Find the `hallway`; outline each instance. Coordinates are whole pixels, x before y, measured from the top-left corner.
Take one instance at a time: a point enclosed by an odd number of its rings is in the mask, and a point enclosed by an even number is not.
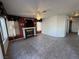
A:
[[[8,53],[9,59],[79,59],[79,36],[75,35],[76,34],[71,34],[66,37],[62,38],[58,38],[49,36],[42,34],[41,34],[36,37],[29,38],[24,40],[20,40],[12,43],[11,42],[9,46]]]

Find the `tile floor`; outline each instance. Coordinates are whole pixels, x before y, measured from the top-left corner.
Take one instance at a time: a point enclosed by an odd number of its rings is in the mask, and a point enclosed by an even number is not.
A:
[[[49,36],[42,34],[38,35],[37,37],[33,37],[23,40],[19,40],[15,42],[11,43],[10,42],[9,48],[7,54],[9,58],[10,59],[79,59],[79,36],[75,35],[76,34],[71,34],[63,38],[58,38]]]

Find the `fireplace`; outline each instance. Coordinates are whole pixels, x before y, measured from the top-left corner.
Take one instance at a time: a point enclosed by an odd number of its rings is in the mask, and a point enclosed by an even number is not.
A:
[[[28,38],[34,36],[34,29],[25,29],[25,37]]]
[[[23,34],[24,38],[28,38],[36,35],[36,27],[26,27],[28,28],[23,28]]]

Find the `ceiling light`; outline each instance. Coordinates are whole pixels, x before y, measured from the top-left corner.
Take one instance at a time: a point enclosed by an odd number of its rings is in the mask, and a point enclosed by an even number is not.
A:
[[[79,11],[77,11],[73,13],[73,16],[79,16]]]
[[[79,16],[79,13],[75,13],[74,16]]]

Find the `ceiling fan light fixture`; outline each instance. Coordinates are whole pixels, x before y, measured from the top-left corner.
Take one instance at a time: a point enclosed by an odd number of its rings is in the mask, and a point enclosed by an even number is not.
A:
[[[36,19],[38,20],[42,19],[42,16],[38,13],[37,12]]]
[[[79,13],[75,13],[74,16],[79,16]]]
[[[79,16],[79,11],[75,11],[77,12],[73,12],[72,15],[75,16]]]

